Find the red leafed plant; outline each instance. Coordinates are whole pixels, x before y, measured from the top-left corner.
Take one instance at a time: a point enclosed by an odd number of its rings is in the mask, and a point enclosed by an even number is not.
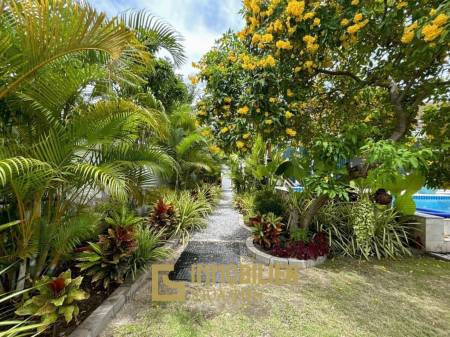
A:
[[[278,257],[287,257],[296,258],[302,260],[316,259],[321,256],[326,256],[329,252],[329,246],[327,236],[324,232],[319,232],[313,236],[311,241],[306,243],[302,241],[296,242],[289,241],[284,248],[278,244],[274,246],[271,251],[271,254]]]
[[[161,198],[155,205],[151,213],[149,218],[149,222],[150,226],[155,228],[158,230],[165,229],[170,231],[170,228],[174,226],[176,222],[176,213],[175,209],[173,205],[165,202]]]
[[[59,294],[64,290],[65,286],[65,279],[61,277],[54,279],[53,280],[49,282],[49,286],[52,290],[55,296]]]
[[[283,218],[275,216],[272,212],[262,216],[258,216],[250,219],[250,223],[253,228],[253,234],[254,242],[262,247],[266,249],[270,249],[275,245],[279,245],[280,241],[280,236],[283,230],[284,225],[281,221]]]

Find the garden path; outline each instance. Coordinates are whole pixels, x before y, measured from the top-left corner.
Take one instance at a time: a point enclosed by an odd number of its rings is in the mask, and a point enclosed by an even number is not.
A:
[[[205,229],[193,234],[187,246],[176,263],[174,272],[169,276],[174,280],[190,280],[191,268],[192,264],[239,264],[246,255],[245,241],[250,234],[248,230],[241,225],[240,214],[233,207],[232,201],[233,195],[232,185],[228,169],[224,168],[222,172],[222,196],[217,208],[207,219],[208,224]]]

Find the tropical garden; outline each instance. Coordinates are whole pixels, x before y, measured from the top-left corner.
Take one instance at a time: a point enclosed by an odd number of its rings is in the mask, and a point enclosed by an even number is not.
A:
[[[204,226],[204,217],[213,209],[220,192],[216,185],[219,172],[219,159],[209,150],[206,140],[197,127],[191,105],[192,91],[174,71],[185,59],[182,39],[172,27],[145,11],[130,11],[111,19],[89,5],[71,0],[31,1],[0,1],[0,101],[1,121],[0,168],[1,198],[0,255],[1,336],[23,336],[43,332],[55,336],[61,328],[78,319],[81,302],[98,303],[128,278],[132,278],[151,261],[164,257],[168,253],[163,242],[174,238],[186,240],[191,230]],[[171,56],[170,60],[156,57],[159,50],[166,50]]]
[[[229,166],[234,189],[234,207],[241,212],[259,250],[276,257],[312,260],[327,255],[330,265],[305,276],[306,287],[299,290],[309,305],[310,326],[285,290],[276,289],[272,295],[280,300],[272,313],[273,337],[306,327],[312,336],[337,335],[343,328],[349,336],[375,335],[377,329],[358,334],[360,321],[371,319],[380,326],[396,311],[383,303],[403,298],[399,285],[420,297],[432,278],[436,282],[432,295],[437,299],[450,273],[447,265],[418,255],[422,244],[417,232],[413,195],[423,187],[450,189],[449,84],[450,2],[434,0],[338,0],[332,1],[244,0],[241,14],[246,24],[240,32],[226,32],[194,67],[199,71],[187,85],[176,69],[187,60],[181,35],[170,25],[145,10],[131,10],[110,18],[85,2],[70,0],[0,0],[0,337],[44,335],[52,336],[71,331],[122,283],[133,280],[154,261],[166,258],[171,253],[164,243],[174,240],[186,244],[192,232],[203,228],[220,199],[221,165]],[[146,310],[142,325],[120,332],[120,336],[150,336],[156,330],[175,336],[218,335],[224,321],[231,333],[268,331],[263,318],[254,326],[237,312],[227,321],[217,313],[217,321],[199,322],[209,315],[195,315],[182,306]],[[415,303],[429,309],[402,312],[405,320],[415,319],[411,326],[431,336],[446,330],[447,310],[432,311],[432,302],[421,297]],[[362,304],[378,296],[382,298],[369,313]],[[352,307],[349,317],[360,317],[345,326],[346,319],[339,314]],[[260,307],[269,313],[273,298],[266,298]],[[330,311],[329,300],[335,300],[339,310]],[[395,336],[405,336],[405,329],[395,327]],[[285,318],[290,317],[290,329],[282,330]],[[323,322],[337,322],[335,331]],[[423,322],[433,320],[433,329]],[[171,57],[160,57],[162,50]],[[395,267],[396,274],[385,273]]]

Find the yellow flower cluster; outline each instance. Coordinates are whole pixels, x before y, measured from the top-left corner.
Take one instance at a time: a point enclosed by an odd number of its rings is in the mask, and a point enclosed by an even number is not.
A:
[[[315,18],[313,22],[313,26],[319,26],[321,22],[322,21],[318,18]]]
[[[314,12],[307,12],[303,17],[304,21],[305,20],[309,19],[314,18],[315,14]]]
[[[275,97],[270,97],[269,100],[270,103],[275,103],[279,100]]]
[[[304,69],[308,70],[310,73],[314,71],[315,66],[314,62],[310,60],[309,60],[304,63]]]
[[[207,116],[207,115],[206,111],[202,110],[200,110],[199,112],[198,110],[198,115],[201,116]]]
[[[286,119],[290,119],[294,116],[293,113],[289,112],[291,111],[286,111],[285,113],[285,117]]]
[[[249,109],[248,106],[243,106],[245,107],[242,107],[238,109],[238,113],[242,115],[247,115],[249,113]]]
[[[220,153],[221,151],[220,147],[219,147],[216,145],[211,145],[209,148],[210,152],[212,152],[214,154]]]
[[[276,47],[279,49],[289,50],[293,48],[290,42],[288,41],[283,41],[281,40],[276,42]]]
[[[317,37],[309,35],[305,35],[303,38],[303,40],[306,44],[307,51],[313,54],[314,53],[318,50],[319,46],[316,42],[317,38]]]
[[[448,22],[448,16],[444,14],[439,14],[432,22],[432,23],[427,25],[423,27],[422,32],[423,37],[424,35],[424,41],[426,42],[430,42],[434,40],[438,37],[440,36],[444,29],[444,25]]]
[[[288,128],[287,127],[286,132],[289,136],[294,137],[297,135],[297,132],[294,130],[290,128]]]
[[[261,10],[260,7],[261,0],[245,0],[244,2],[244,6],[251,12],[255,14],[259,14]]]
[[[268,55],[268,56],[260,60],[258,63],[259,66],[264,68],[269,67],[274,67],[276,65],[276,61],[274,57],[272,55]]]
[[[261,42],[264,43],[269,43],[273,41],[273,35],[269,33],[270,34],[265,34],[261,36]]]
[[[250,133],[247,133],[245,134],[241,137],[245,140],[249,139],[251,135]]]
[[[230,103],[232,102],[232,98],[230,97],[225,97],[224,100],[224,102],[229,104]]]
[[[288,89],[287,92],[287,96],[289,97],[293,97],[294,96],[294,92],[290,89]]]
[[[415,32],[416,27],[417,29],[417,24],[416,22],[412,24],[406,27],[405,27],[401,40],[402,43],[407,44],[411,43],[414,38]]]
[[[287,14],[294,17],[299,21],[302,19],[302,16],[304,12],[305,6],[305,2],[303,1],[289,0],[286,10]]]
[[[359,4],[359,0],[352,0],[351,4],[354,6],[360,5]]]
[[[357,33],[359,30],[363,28],[368,24],[369,20],[367,19],[363,21],[362,22],[363,16],[361,13],[356,13],[353,19],[354,24],[348,27],[347,30],[348,33],[353,34]],[[342,25],[342,20],[341,23]]]
[[[238,149],[242,149],[245,145],[245,143],[239,140],[237,141],[236,142],[236,146]]]
[[[345,27],[349,25],[350,21],[347,19],[345,18],[341,20],[340,24]]]
[[[400,1],[397,5],[397,7],[396,5],[397,9],[401,9],[407,7],[408,4],[407,1]]]
[[[196,76],[191,75],[187,77],[189,78],[189,79],[193,85],[195,85],[199,82],[199,78]]]
[[[229,128],[228,127],[224,127],[219,131],[223,134],[224,134],[228,132],[229,130]]]
[[[266,125],[272,125],[273,124],[273,120],[271,119],[266,119],[265,122]]]

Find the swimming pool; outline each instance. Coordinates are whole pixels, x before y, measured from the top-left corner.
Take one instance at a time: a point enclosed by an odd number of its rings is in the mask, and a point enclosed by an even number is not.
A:
[[[450,218],[450,195],[432,195],[429,194],[425,195],[418,195],[412,196],[416,204],[417,211],[424,213],[440,216],[446,218]]]

